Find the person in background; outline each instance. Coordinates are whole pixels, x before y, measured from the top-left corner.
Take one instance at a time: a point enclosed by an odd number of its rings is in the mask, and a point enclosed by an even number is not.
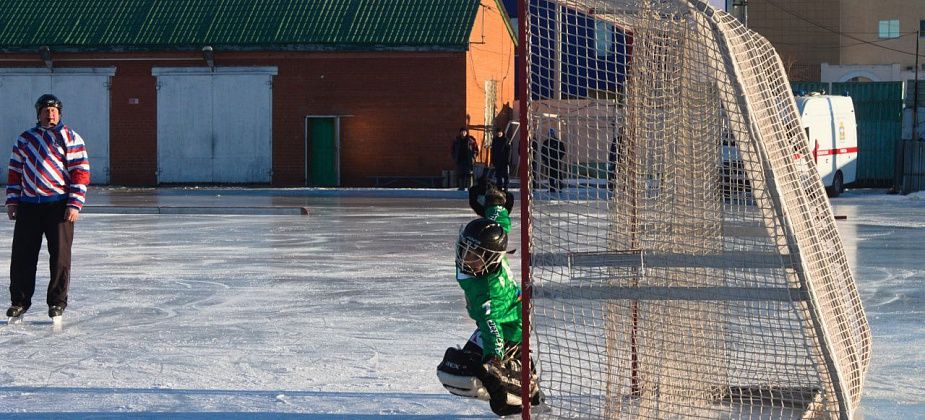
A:
[[[494,170],[496,185],[506,192],[509,186],[509,171],[511,155],[511,141],[505,135],[503,128],[497,128],[491,143],[491,160]]]
[[[452,143],[451,154],[455,164],[455,174],[458,190],[463,191],[470,187],[473,183],[474,165],[478,150],[478,145],[475,139],[468,134],[468,130],[464,127],[459,130],[459,133]]]
[[[561,188],[563,173],[562,168],[566,154],[565,144],[557,137],[555,129],[549,129],[549,137],[543,142],[541,153],[543,164],[548,170],[549,192],[557,192]]]
[[[623,140],[625,131],[624,127],[620,127],[618,130],[617,135],[612,138],[609,149],[608,155],[607,178],[608,191],[613,193],[616,185],[617,162],[618,158],[618,150]]]

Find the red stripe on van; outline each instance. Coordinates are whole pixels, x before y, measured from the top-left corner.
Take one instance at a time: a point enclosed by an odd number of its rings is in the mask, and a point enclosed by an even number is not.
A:
[[[819,149],[815,152],[817,156],[842,155],[847,154],[858,153],[858,147],[847,147],[849,148],[827,149]]]

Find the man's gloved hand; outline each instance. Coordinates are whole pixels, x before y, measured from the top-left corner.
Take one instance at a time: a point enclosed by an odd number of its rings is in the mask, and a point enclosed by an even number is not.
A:
[[[513,207],[514,199],[511,193],[503,191],[492,182],[483,178],[475,185],[469,189],[469,203],[471,208],[480,216],[484,217],[487,208],[499,205],[503,206],[510,212]]]

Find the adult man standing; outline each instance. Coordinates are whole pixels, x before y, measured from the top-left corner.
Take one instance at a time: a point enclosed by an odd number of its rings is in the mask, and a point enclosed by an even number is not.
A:
[[[454,139],[451,150],[451,155],[456,166],[455,172],[458,190],[462,191],[472,186],[475,157],[478,153],[478,145],[475,139],[469,135],[467,128],[464,127],[460,129],[458,136]]]
[[[496,181],[496,185],[504,191],[508,191],[509,181],[509,167],[511,155],[511,141],[505,136],[504,129],[499,127],[495,131],[490,150],[492,163],[494,169]]]
[[[555,129],[550,128],[548,137],[542,146],[541,152],[543,164],[548,171],[549,192],[558,192],[562,185],[564,160],[566,156],[566,148],[564,143],[557,137]]]
[[[51,276],[47,293],[48,315],[58,322],[67,305],[74,225],[82,208],[90,179],[89,163],[84,141],[77,133],[61,123],[62,102],[52,94],[40,96],[35,105],[38,121],[36,126],[22,133],[14,142],[9,165],[6,206],[9,219],[15,221],[10,270],[11,307],[7,311],[7,317],[18,320],[30,306],[35,287],[37,262],[43,235],[48,240],[49,262]]]

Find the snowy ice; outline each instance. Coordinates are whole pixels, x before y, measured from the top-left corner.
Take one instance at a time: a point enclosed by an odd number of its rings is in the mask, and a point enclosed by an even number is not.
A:
[[[443,390],[434,373],[446,347],[463,343],[475,326],[465,315],[463,295],[453,279],[453,242],[460,226],[472,217],[462,192],[441,190],[197,189],[134,190],[93,188],[87,204],[109,206],[112,211],[162,206],[307,207],[310,214],[102,214],[88,206],[76,228],[70,300],[61,332],[54,332],[46,315],[47,255],[43,250],[33,304],[22,325],[0,325],[0,418],[28,419],[75,418],[97,419],[150,418],[217,419],[251,419],[494,418],[486,403],[454,397]],[[873,356],[862,403],[864,419],[925,418],[925,271],[922,252],[925,241],[925,194],[887,195],[881,190],[855,190],[832,200],[835,214],[848,216],[837,223],[857,279],[873,332]],[[8,262],[13,223],[0,220],[0,261]],[[512,255],[512,266],[519,267],[519,254]]]

